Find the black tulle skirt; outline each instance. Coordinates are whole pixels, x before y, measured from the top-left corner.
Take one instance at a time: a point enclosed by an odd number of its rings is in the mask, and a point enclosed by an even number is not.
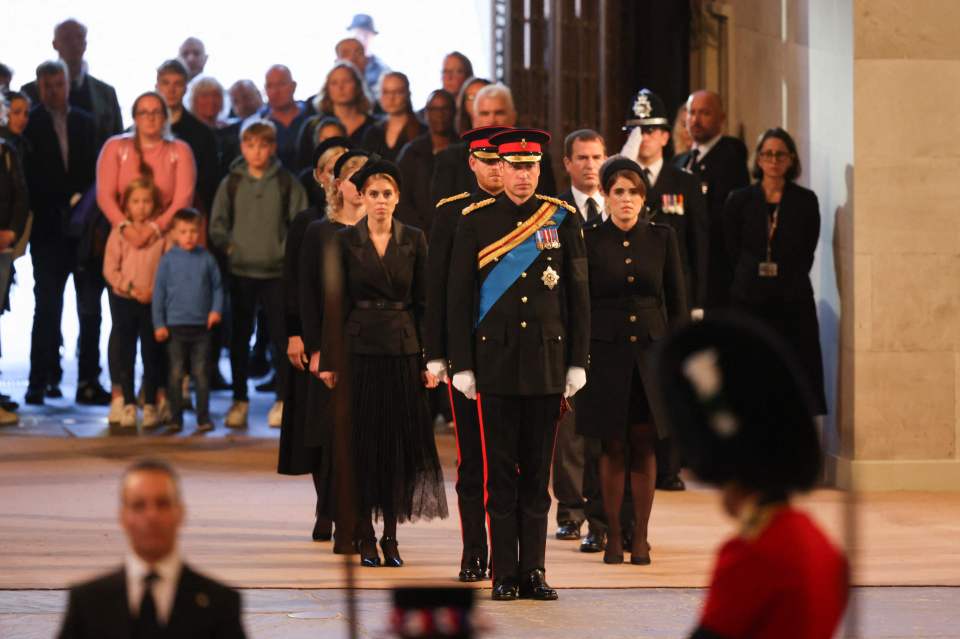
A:
[[[427,393],[421,379],[421,365],[419,356],[378,356],[353,354],[351,358],[353,444],[358,504],[361,513],[370,513],[376,518],[395,516],[399,522],[445,518],[448,514],[442,473],[433,432]]]

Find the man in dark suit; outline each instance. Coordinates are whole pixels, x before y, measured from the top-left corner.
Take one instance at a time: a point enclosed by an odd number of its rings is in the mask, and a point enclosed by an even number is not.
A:
[[[121,485],[120,521],[131,547],[123,566],[103,576],[71,588],[66,612],[59,635],[59,639],[116,639],[148,637],[175,637],[179,639],[241,639],[245,636],[241,620],[241,599],[238,592],[196,572],[177,553],[177,535],[185,513],[179,479],[173,468],[163,461],[147,459],[134,463],[124,474]]]
[[[725,306],[729,303],[729,292],[732,279],[732,266],[724,248],[722,216],[725,200],[731,191],[748,185],[747,151],[743,142],[735,138],[722,135],[725,118],[722,102],[718,94],[711,91],[702,90],[692,93],[688,99],[687,128],[694,142],[691,150],[674,158],[675,166],[693,174],[699,183],[701,192],[705,196],[709,227],[709,260],[706,296],[703,308],[713,309]]]
[[[558,503],[556,518],[558,526],[555,535],[559,540],[576,540],[580,538],[583,520],[590,519],[590,513],[585,513],[585,491],[590,492],[594,486],[599,500],[599,485],[595,482],[596,476],[595,467],[585,475],[586,456],[599,455],[599,450],[593,451],[590,444],[576,434],[573,409],[564,414],[558,425],[552,472],[554,496]],[[606,158],[605,140],[598,132],[588,129],[581,129],[571,133],[565,138],[563,163],[571,182],[571,188],[558,197],[575,207],[584,224],[603,217],[604,198],[599,189],[600,181],[599,170]],[[588,539],[595,530],[596,522],[590,520]],[[586,548],[592,540],[585,539],[580,548]]]
[[[101,300],[104,284],[101,264],[77,263],[78,240],[67,234],[75,208],[86,206],[94,183],[96,155],[94,122],[91,114],[68,104],[69,84],[66,66],[63,61],[48,61],[37,68],[37,82],[41,102],[31,111],[29,123],[24,133],[31,149],[25,158],[25,170],[34,218],[30,242],[30,249],[34,272],[35,311],[31,343],[31,367],[26,402],[30,404],[42,404],[45,397],[60,397],[59,336],[64,289],[68,276],[73,274],[80,325],[78,386],[76,399],[78,403],[106,405],[111,397],[99,384],[99,345]]]
[[[550,460],[563,397],[571,397],[585,385],[589,345],[589,296],[586,259],[580,219],[574,208],[561,200],[536,193],[542,149],[550,137],[545,131],[515,129],[496,134],[490,141],[497,145],[505,192],[483,206],[473,207],[457,227],[448,285],[449,366],[454,387],[470,399],[476,397],[483,436],[491,542],[494,600],[557,600],[557,593],[545,581],[545,549],[550,498],[549,489]]]
[[[477,187],[477,181],[468,164],[469,150],[466,142],[453,143],[435,156],[434,163],[434,170],[431,182],[431,192],[432,202],[463,192],[474,192]],[[476,95],[473,104],[473,124],[475,128],[493,126],[512,127],[516,125],[517,115],[510,89],[500,82],[483,87]],[[541,164],[541,174],[538,190],[541,194],[556,195],[556,183],[549,154],[543,153]]]
[[[120,108],[114,88],[89,74],[86,63],[83,59],[87,45],[86,38],[87,30],[84,25],[73,19],[69,19],[56,25],[52,45],[68,68],[68,76],[71,83],[69,97],[70,105],[81,109],[93,115],[95,122],[95,154],[97,154],[105,141],[111,136],[121,132],[124,128]],[[23,86],[21,90],[29,96],[34,104],[40,101],[39,90],[36,82],[31,82]]]
[[[199,204],[198,208],[207,214],[211,211],[220,173],[220,161],[217,141],[213,130],[184,108],[183,99],[186,92],[188,73],[186,67],[178,60],[172,59],[164,62],[157,70],[156,90],[163,98],[170,112],[171,127],[174,135],[190,145],[197,167],[196,199]]]
[[[654,222],[669,225],[676,231],[686,286],[686,296],[694,319],[702,318],[707,293],[709,242],[709,224],[705,200],[696,178],[682,169],[665,162],[663,152],[670,140],[671,120],[661,98],[647,89],[641,89],[635,97],[624,126],[631,134],[624,148],[625,153],[642,167],[648,185],[647,206]],[[679,475],[680,463],[668,437],[657,441],[657,488],[663,490],[682,490],[686,487]]]

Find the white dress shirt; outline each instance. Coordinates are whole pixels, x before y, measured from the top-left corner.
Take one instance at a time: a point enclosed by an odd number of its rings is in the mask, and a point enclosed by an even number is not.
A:
[[[127,554],[125,565],[125,571],[127,592],[131,615],[136,619],[139,615],[140,604],[144,594],[145,578],[151,570],[157,574],[159,578],[153,582],[152,593],[156,609],[158,622],[164,626],[168,623],[174,602],[177,588],[182,568],[182,560],[176,550],[167,557],[151,565],[132,553]]]
[[[570,187],[577,207],[584,221],[587,220],[588,213],[587,200],[592,198],[595,202],[602,220],[606,222],[607,216],[604,207],[604,199],[598,190],[592,197],[579,190],[574,186]]]
[[[696,149],[699,153],[697,157],[698,162],[702,161],[705,156],[716,146],[722,136],[722,132],[707,142],[702,144],[694,142],[691,150]]]
[[[663,164],[664,163],[662,154],[656,161],[649,165],[640,164],[642,168],[647,170],[649,173],[648,177],[650,186],[653,187],[656,183],[659,175],[662,170]]]

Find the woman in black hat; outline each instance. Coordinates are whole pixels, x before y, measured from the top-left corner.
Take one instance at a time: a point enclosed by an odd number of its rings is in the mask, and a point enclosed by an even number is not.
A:
[[[385,566],[402,567],[396,534],[397,523],[448,515],[441,470],[434,439],[426,389],[436,387],[439,380],[425,369],[422,357],[422,332],[426,295],[426,240],[422,231],[393,219],[402,183],[396,164],[374,157],[350,178],[362,197],[367,217],[336,235],[343,290],[342,318],[328,318],[324,324],[322,353],[332,353],[338,334],[332,321],[340,321],[346,341],[347,362],[333,362],[325,355],[320,364],[322,380],[332,389],[336,384],[338,370],[349,369],[353,456],[359,522],[357,537],[362,566],[381,565],[372,521],[380,516],[385,524],[380,542]]]
[[[789,505],[792,494],[813,488],[820,470],[820,451],[805,377],[795,365],[790,349],[770,329],[747,316],[721,313],[684,328],[664,343],[657,356],[655,387],[673,434],[691,470],[702,481],[720,487],[724,510],[740,522],[740,532],[719,551],[702,617],[693,637],[700,639],[744,637],[790,639],[830,639],[841,620],[847,599],[848,575],[846,560],[810,517]]]
[[[349,177],[368,161],[368,153],[358,149],[348,149],[334,141],[329,148],[320,152],[317,159],[318,179],[325,182],[325,215],[309,224],[304,232],[296,267],[290,265],[290,272],[296,272],[298,314],[303,356],[297,357],[297,348],[287,349],[294,361],[306,362],[305,367],[309,372],[303,398],[297,405],[305,407],[302,421],[296,421],[291,429],[285,421],[281,433],[280,456],[280,473],[311,472],[317,495],[316,520],[312,538],[317,541],[330,540],[332,521],[340,522],[344,515],[336,509],[333,464],[335,455],[329,389],[318,379],[324,308],[323,286],[325,257],[337,231],[356,223],[364,214],[361,198]],[[340,535],[342,528],[338,522],[334,553],[351,552],[352,534]]]
[[[782,127],[766,130],[760,137],[755,152],[753,174],[757,181],[754,185],[732,192],[726,202],[723,216],[727,253],[735,269],[730,294],[732,304],[763,321],[782,337],[793,349],[805,373],[812,392],[812,412],[816,415],[827,414],[818,320],[812,284],[809,276],[820,234],[820,216],[818,200],[814,192],[795,183],[802,170],[793,138]]]
[[[664,431],[647,398],[650,374],[645,362],[649,346],[687,316],[684,282],[675,232],[669,226],[650,223],[641,218],[646,192],[641,166],[629,159],[616,155],[601,166],[601,187],[604,197],[605,219],[585,226],[591,300],[590,377],[576,400],[577,433],[601,440],[600,479],[604,510],[609,528],[604,563],[623,563],[624,555],[620,516],[624,493],[627,458],[635,517],[630,562],[642,566],[650,563],[647,529],[653,500],[656,475],[655,444]]]

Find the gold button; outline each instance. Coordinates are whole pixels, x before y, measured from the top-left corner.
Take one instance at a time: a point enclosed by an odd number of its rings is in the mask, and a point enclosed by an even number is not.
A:
[[[487,340],[486,336],[481,336],[481,341],[485,341]]]
[[[527,323],[525,321],[521,321],[520,325],[522,329],[527,327]]]
[[[552,261],[552,257],[549,256],[546,258],[548,262],[551,261]]]
[[[631,322],[636,322],[637,317],[635,316],[637,315],[630,315],[629,320]]]
[[[626,278],[628,283],[633,283],[635,279],[634,276],[631,275]]]
[[[527,277],[527,273],[526,272],[522,272],[521,275],[522,278],[526,278]]]
[[[636,337],[638,336],[630,336],[630,341],[632,342],[636,342],[638,338]]]
[[[624,240],[623,243],[623,247],[628,247],[630,246],[630,242],[628,240]]]
[[[525,304],[528,302],[528,298],[527,296],[523,296],[521,299],[521,302]]]
[[[557,339],[558,341],[562,341],[562,336],[558,336]]]
[[[632,258],[629,258],[629,257],[625,259],[625,264],[629,264],[628,265],[632,263]]]
[[[523,226],[522,225],[522,221],[518,222],[517,223],[517,227]]]

